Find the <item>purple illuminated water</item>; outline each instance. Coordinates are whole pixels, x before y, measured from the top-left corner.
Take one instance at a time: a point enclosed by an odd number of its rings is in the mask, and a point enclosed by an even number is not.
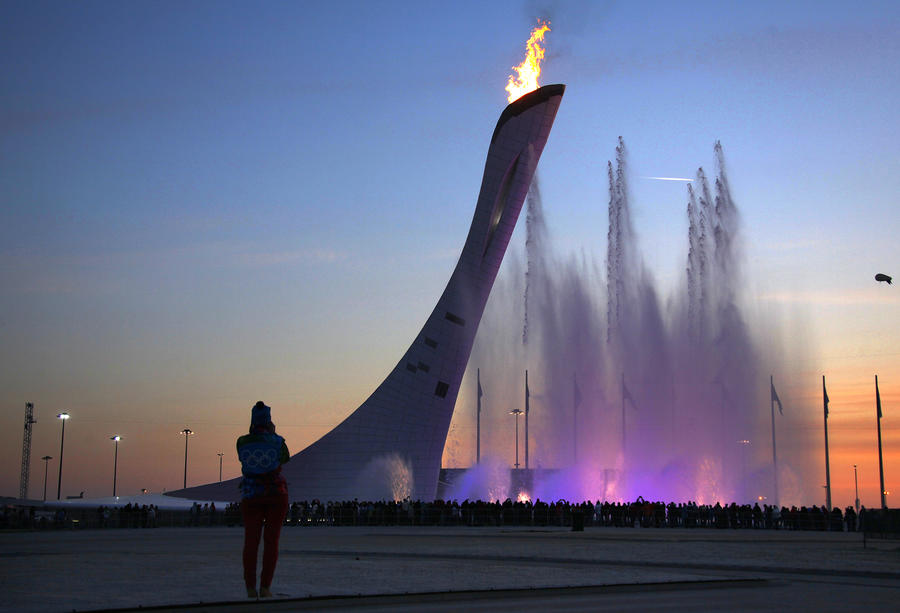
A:
[[[773,498],[768,376],[773,365],[762,357],[761,344],[776,332],[753,330],[745,314],[747,298],[742,283],[739,215],[731,194],[721,146],[715,143],[715,170],[710,176],[701,168],[687,191],[687,258],[681,283],[668,296],[661,296],[655,280],[643,262],[632,221],[625,146],[620,137],[614,160],[608,164],[609,192],[606,256],[603,264],[586,255],[561,258],[551,248],[537,176],[527,201],[525,254],[508,262],[491,296],[469,364],[481,370],[485,407],[482,424],[482,457],[496,458],[471,470],[451,493],[458,498],[516,498],[498,458],[512,458],[512,421],[502,419],[511,408],[524,408],[524,370],[528,368],[531,397],[529,448],[531,469],[554,469],[536,473],[530,498],[553,499],[668,500],[710,503]],[[781,503],[802,495],[792,464],[778,459]],[[463,390],[456,412],[472,410]],[[520,455],[524,457],[524,432],[520,430]]]

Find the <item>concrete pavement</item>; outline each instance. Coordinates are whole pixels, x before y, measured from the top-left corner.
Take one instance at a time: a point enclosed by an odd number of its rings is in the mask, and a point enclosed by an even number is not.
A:
[[[900,543],[879,541],[864,548],[859,534],[812,532],[597,528],[575,533],[562,529],[431,527],[288,527],[282,532],[281,554],[273,588],[276,600],[257,603],[245,599],[241,578],[241,528],[197,528],[97,530],[0,534],[0,581],[3,585],[2,609],[22,611],[58,611],[190,606],[192,610],[254,610],[259,606],[295,610],[484,610],[528,604],[550,610],[672,610],[697,604],[722,606],[723,610],[758,610],[767,604],[774,610],[815,608],[820,611],[849,611],[864,605],[872,611],[892,607],[900,598]]]

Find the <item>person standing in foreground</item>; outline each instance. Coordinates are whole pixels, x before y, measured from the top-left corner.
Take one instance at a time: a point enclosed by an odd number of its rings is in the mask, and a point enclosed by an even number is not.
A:
[[[241,463],[243,477],[241,481],[242,499],[241,507],[245,530],[243,557],[244,578],[248,597],[272,597],[270,589],[277,561],[279,536],[288,508],[287,484],[280,467],[291,458],[284,439],[275,433],[275,426],[271,420],[271,409],[260,400],[252,408],[249,434],[239,437],[236,444],[238,457]],[[256,571],[258,550],[261,536],[264,544],[262,569],[258,593],[256,587]]]

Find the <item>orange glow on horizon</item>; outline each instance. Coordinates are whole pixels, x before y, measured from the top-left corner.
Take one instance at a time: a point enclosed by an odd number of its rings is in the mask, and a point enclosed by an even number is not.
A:
[[[512,103],[522,96],[538,88],[539,84],[538,80],[541,72],[541,63],[544,59],[545,49],[541,46],[546,32],[550,31],[549,21],[538,20],[538,26],[533,29],[529,39],[526,44],[526,56],[522,63],[512,68],[517,76],[509,75],[507,85],[505,89],[508,93],[508,102]]]

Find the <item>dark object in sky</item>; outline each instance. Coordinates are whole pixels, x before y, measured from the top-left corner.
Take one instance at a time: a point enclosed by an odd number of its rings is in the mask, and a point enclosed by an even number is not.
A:
[[[888,285],[892,284],[892,277],[882,273],[879,273],[875,275],[875,280],[879,282],[883,282],[881,281],[887,282]]]

